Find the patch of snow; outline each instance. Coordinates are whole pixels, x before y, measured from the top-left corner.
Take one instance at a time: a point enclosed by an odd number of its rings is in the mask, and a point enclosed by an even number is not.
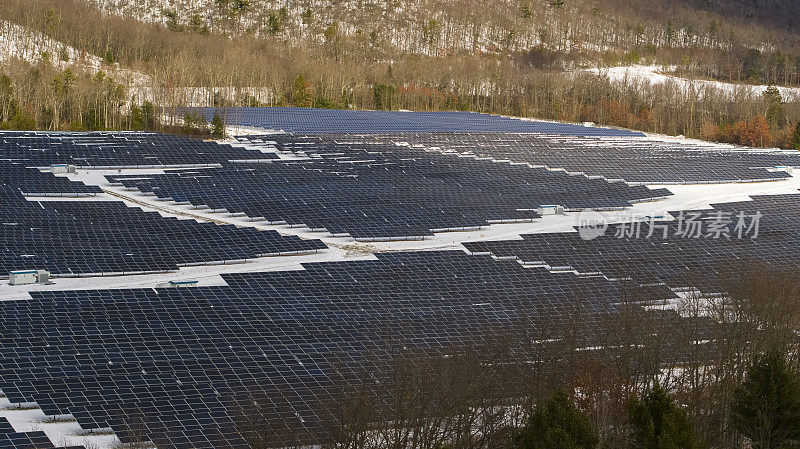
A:
[[[591,68],[584,71],[608,78],[611,82],[620,84],[639,83],[644,83],[653,85],[670,84],[677,86],[685,93],[694,92],[701,96],[704,90],[711,89],[732,96],[738,94],[760,95],[767,89],[768,85],[754,85],[730,83],[719,81],[699,79],[690,79],[667,73],[675,70],[675,67],[665,66],[655,66],[633,65],[602,68]],[[800,88],[776,86],[784,99],[800,99]]]
[[[83,446],[87,448],[108,449],[121,447],[121,440],[112,432],[99,432],[89,433],[84,429],[69,415],[56,417],[57,419],[46,416],[40,408],[26,404],[22,408],[18,408],[18,404],[11,404],[7,398],[3,397],[0,400],[0,416],[7,419],[16,432],[28,432],[41,431],[45,433],[51,441],[58,447],[75,446]]]

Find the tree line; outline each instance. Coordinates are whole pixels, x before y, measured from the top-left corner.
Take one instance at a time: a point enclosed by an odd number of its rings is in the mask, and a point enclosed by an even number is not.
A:
[[[652,132],[763,147],[800,148],[797,125],[800,120],[800,102],[781,98],[775,89],[760,95],[740,93],[735,95],[710,89],[688,92],[676,85],[617,84],[589,74],[565,75],[559,72],[517,68],[509,64],[468,65],[477,70],[491,71],[494,82],[486,83],[481,76],[474,77],[454,66],[443,71],[439,64],[428,65],[418,61],[410,66],[389,66],[370,83],[359,82],[356,75],[339,72],[335,76],[308,65],[307,75],[276,74],[270,81],[268,91],[277,94],[258,99],[248,88],[238,89],[233,82],[226,90],[197,89],[208,94],[209,106],[287,106],[370,109],[467,110],[577,122],[585,121]],[[43,62],[34,65],[18,61],[0,66],[0,126],[15,129],[82,130],[120,130],[137,129],[172,130],[203,134],[201,123],[173,113],[176,107],[184,106],[179,90],[153,85],[153,100],[136,101],[125,86],[101,70],[93,74],[70,68],[59,70]],[[419,73],[429,74],[431,82],[419,83]]]
[[[48,129],[187,129],[185,117],[171,113],[180,106],[293,106],[358,109],[467,110],[568,121],[586,121],[672,135],[681,135],[756,146],[796,147],[795,131],[800,115],[797,98],[756,94],[743,89],[731,93],[707,86],[688,89],[675,84],[651,85],[633,80],[620,84],[594,75],[564,68],[588,54],[558,51],[542,45],[492,53],[456,53],[434,56],[396,52],[383,45],[372,45],[368,36],[331,24],[325,27],[319,40],[301,47],[277,36],[252,34],[222,34],[181,24],[170,27],[102,13],[90,4],[74,0],[45,0],[33,3],[20,0],[7,0],[0,16],[75,48],[59,65],[13,60],[0,63],[3,80],[0,119],[4,127]],[[666,57],[695,54],[686,67],[695,67],[691,61],[709,59],[700,47],[682,47],[656,47]],[[780,71],[769,65],[755,70],[778,79],[795,69]],[[80,54],[96,56],[104,61],[100,68],[88,67]],[[144,74],[134,79],[117,76],[120,65]],[[137,118],[148,102],[152,104],[156,120]],[[782,49],[768,50],[788,55],[794,47],[791,39],[785,36]],[[737,64],[745,60],[732,48],[720,52]],[[276,12],[275,21],[295,13],[289,8]],[[747,66],[773,59],[761,55]],[[297,14],[313,17],[315,12],[302,11]]]

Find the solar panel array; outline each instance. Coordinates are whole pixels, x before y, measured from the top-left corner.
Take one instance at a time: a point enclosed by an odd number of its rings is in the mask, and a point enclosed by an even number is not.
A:
[[[42,172],[34,168],[27,168],[24,161],[16,161],[0,160],[0,186],[11,187],[16,191],[28,195],[61,196],[79,196],[94,195],[103,191],[98,186],[88,186],[82,183],[69,181],[66,177],[55,177],[52,173]]]
[[[0,448],[5,449],[55,449],[56,447],[49,439],[45,433],[40,431],[30,432],[15,432],[12,426],[6,418],[0,417]],[[83,449],[83,446],[62,447],[61,449]]]
[[[579,278],[571,274],[553,274],[541,269],[527,269],[515,262],[503,262],[455,251],[379,254],[377,260],[304,264],[306,270],[222,275],[229,286],[174,289],[148,289],[34,292],[32,301],[0,301],[0,386],[11,402],[36,401],[47,415],[72,414],[85,429],[111,427],[124,443],[132,441],[131,416],[141,416],[148,438],[161,447],[245,447],[233,420],[236,405],[258,398],[290,412],[286,424],[312,440],[322,432],[315,404],[331,392],[332,371],[384,362],[402,348],[435,351],[474,343],[493,328],[509,326],[526,313],[557,321],[564,307],[580,294],[589,312],[613,311],[619,296],[619,286],[601,278]],[[656,300],[675,296],[669,289],[652,287],[642,294],[641,300]]]
[[[151,132],[96,132],[84,133],[50,132],[26,132],[0,131],[0,159],[23,162],[30,167],[46,167],[52,164],[71,164],[81,167],[106,167],[161,166],[212,164],[230,160],[272,159],[277,157],[273,154],[266,154],[228,145]]]
[[[643,136],[641,132],[620,129],[593,127],[556,122],[534,121],[481,113],[458,111],[366,111],[284,107],[231,107],[225,108],[200,107],[196,108],[181,108],[176,112],[181,116],[187,112],[199,113],[210,122],[215,113],[222,117],[227,125],[277,130],[294,133],[376,133],[409,132],[530,132],[579,136],[616,136],[620,137]]]
[[[101,193],[101,189],[35,169],[55,163],[67,163],[90,167],[162,165],[205,165],[236,160],[266,160],[277,158],[275,154],[154,133],[74,133],[0,132],[0,231],[0,273],[25,269],[44,269],[58,275],[129,273],[175,270],[184,265],[238,261],[262,256],[316,251],[326,247],[321,241],[281,235],[274,231],[260,231],[164,217],[157,213],[126,207],[123,202],[99,201],[28,201],[24,196],[83,196]]]
[[[620,208],[630,206],[632,201],[672,195],[668,191],[628,185],[545,170],[469,158],[453,158],[413,148],[400,148],[392,144],[362,144],[310,136],[270,135],[275,149],[304,156],[305,160],[285,160],[262,164],[226,163],[220,168],[168,172],[164,174],[141,176],[106,176],[109,181],[168,199],[237,212],[269,221],[306,225],[314,229],[325,229],[334,234],[347,234],[357,239],[373,239],[428,236],[435,230],[477,227],[498,221],[531,220],[538,217],[535,209],[544,204],[561,204],[568,208]]]
[[[370,136],[330,136],[361,142],[405,143],[423,148],[434,148],[439,151],[461,154],[465,153],[557,169],[632,183],[665,184],[676,183],[733,182],[757,180],[778,180],[790,176],[784,171],[768,171],[767,168],[800,166],[800,153],[796,151],[770,150],[742,148],[717,148],[639,139],[602,139],[510,133],[402,133]]]
[[[376,260],[304,264],[304,270],[221,275],[228,285],[211,287],[33,292],[29,301],[0,301],[0,388],[11,402],[36,402],[48,416],[71,414],[85,430],[111,427],[125,444],[149,439],[159,447],[247,447],[236,423],[236,411],[255,400],[306,443],[318,443],[326,438],[322,404],[336,394],[336,377],[356,386],[363,371],[379,379],[394,356],[405,351],[438,354],[483,343],[498,329],[543,332],[541,345],[561,338],[576,300],[590,313],[575,339],[588,348],[610,340],[602,325],[615,316],[628,289],[608,278],[631,276],[638,285],[631,300],[649,302],[676,297],[670,288],[693,285],[713,291],[717,265],[735,256],[797,266],[800,195],[760,197],[749,203],[717,205],[715,211],[759,211],[764,214],[758,239],[693,239],[675,235],[676,223],[667,224],[667,239],[616,239],[614,225],[605,237],[583,242],[575,233],[530,235],[519,241],[468,243],[469,250],[560,268],[576,268],[583,276],[453,251],[376,254]],[[27,201],[24,194],[95,194],[98,189],[32,169],[60,162],[86,167],[185,166],[153,175],[107,175],[107,180],[167,199],[238,213],[275,223],[300,224],[362,239],[405,238],[505,221],[537,219],[536,206],[559,203],[571,209],[625,207],[636,201],[669,195],[668,191],[547,170],[544,165],[609,178],[677,182],[783,178],[786,174],[767,172],[763,167],[794,164],[793,155],[773,152],[704,152],[682,147],[611,139],[640,133],[518,120],[481,114],[330,111],[287,108],[236,108],[226,119],[310,134],[240,138],[247,148],[148,133],[0,133],[0,270],[35,268],[65,274],[175,270],[179,265],[236,260],[270,254],[317,251],[324,243],[266,232],[171,218],[108,201]],[[53,447],[38,434],[13,434],[0,419],[0,448],[9,434],[10,447]],[[681,327],[681,318],[673,311],[651,311],[667,326]],[[567,141],[530,132],[602,137]],[[657,343],[677,352],[678,330]],[[521,163],[497,163],[480,155]],[[458,134],[467,130],[486,134]]]
[[[641,222],[637,225],[611,225],[603,236],[587,241],[582,239],[578,233],[556,233],[523,235],[523,240],[474,242],[466,243],[467,250],[477,253],[490,253],[499,257],[516,258],[525,263],[544,265],[561,269],[574,269],[582,273],[601,273],[611,278],[629,277],[641,284],[664,283],[672,288],[695,287],[706,292],[719,292],[723,287],[721,273],[735,261],[753,261],[776,268],[800,268],[800,195],[754,196],[750,202],[715,204],[713,210],[683,212],[683,220],[665,221]],[[752,217],[758,213],[762,214],[757,220]]]
[[[117,201],[29,201],[9,187],[2,187],[0,194],[0,272],[25,269],[45,269],[54,274],[125,273],[176,270],[179,266],[211,262],[234,261],[269,255],[315,251],[326,247],[319,240],[304,240],[294,236],[282,236],[274,231],[267,231],[164,217],[156,212],[146,212]]]

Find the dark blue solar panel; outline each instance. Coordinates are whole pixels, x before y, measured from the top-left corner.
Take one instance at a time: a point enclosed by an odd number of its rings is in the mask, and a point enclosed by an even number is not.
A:
[[[243,213],[269,221],[303,225],[337,234],[347,234],[358,239],[380,239],[431,235],[435,230],[468,228],[487,225],[493,222],[536,219],[538,206],[549,204],[563,204],[567,209],[628,207],[631,202],[670,195],[667,191],[651,190],[643,186],[636,187],[536,168],[469,158],[460,158],[392,144],[339,141],[324,137],[279,135],[269,137],[278,150],[303,156],[303,160],[285,160],[262,164],[231,163],[218,168],[170,172],[162,175],[130,176],[106,176],[109,181],[168,199]]]
[[[32,167],[46,167],[52,164],[71,164],[81,167],[108,167],[206,165],[231,160],[274,159],[275,155],[252,151],[228,145],[176,136],[147,132],[93,132],[89,133],[29,132],[0,131],[0,160],[16,161]]]
[[[752,201],[716,204],[713,210],[695,211],[700,215],[694,218],[691,211],[684,212],[684,220],[654,221],[652,236],[649,222],[642,222],[638,232],[630,225],[611,225],[604,235],[588,241],[581,238],[578,233],[555,233],[524,235],[522,240],[471,242],[463,244],[471,251],[478,253],[490,253],[499,257],[513,257],[523,262],[536,263],[553,267],[571,268],[583,273],[601,273],[611,278],[628,277],[641,284],[663,283],[673,288],[695,287],[705,292],[719,292],[723,287],[722,275],[729,266],[737,261],[753,262],[775,269],[800,269],[800,194],[790,195],[754,196]],[[728,213],[725,219],[731,221],[722,227],[728,230],[727,234],[716,234],[710,224],[717,220],[718,212]],[[690,219],[701,223],[699,237],[695,231],[685,235]],[[758,221],[758,233],[754,239],[755,227],[748,232],[757,211],[762,215]],[[741,239],[735,229],[741,212],[744,218]]]
[[[66,178],[56,176],[50,173],[27,167],[32,163],[28,160],[18,160],[10,161],[0,159],[0,185],[11,188],[15,191],[26,195],[63,196],[92,196],[103,191],[99,187],[86,185],[78,182],[71,182]]]
[[[55,449],[56,447],[49,439],[45,433],[40,431],[30,432],[15,432],[13,428],[6,418],[0,417],[0,448],[5,449]],[[59,447],[59,449],[83,449],[83,446]]]
[[[182,265],[249,259],[267,255],[313,252],[326,247],[319,240],[306,240],[293,236],[282,236],[274,231],[267,231],[164,217],[156,212],[149,212],[114,201],[28,201],[12,187],[0,187],[0,272],[27,269],[43,269],[55,274],[104,273],[129,273],[175,270]]]
[[[792,151],[740,148],[713,148],[640,139],[626,139],[570,138],[525,134],[493,133],[404,133],[400,134],[361,136],[331,136],[331,138],[360,142],[405,142],[413,146],[461,154],[466,153],[557,169],[629,182],[654,184],[671,183],[734,182],[760,180],[779,180],[790,176],[784,171],[767,171],[769,167],[800,167],[800,152]]]
[[[210,122],[215,113],[219,114],[229,126],[238,126],[278,130],[296,133],[380,133],[403,132],[508,132],[541,133],[580,136],[644,136],[641,132],[620,129],[589,127],[566,123],[522,120],[514,118],[481,113],[454,111],[364,111],[285,107],[239,107],[219,108],[208,107],[204,108],[181,108],[176,112],[181,116],[186,112],[194,112],[202,114]]]
[[[375,260],[305,264],[307,270],[223,275],[229,286],[215,287],[47,292],[33,293],[33,301],[0,301],[0,386],[11,402],[36,401],[47,414],[72,414],[85,429],[111,426],[125,443],[134,437],[130,429],[140,423],[157,447],[245,447],[233,421],[236,407],[255,398],[291,412],[280,419],[307,442],[320,441],[325,431],[319,419],[318,401],[332,394],[331,375],[342,370],[368,366],[377,370],[401,350],[439,351],[470,344],[494,334],[495,329],[517,326],[533,317],[553,323],[566,318],[577,297],[589,313],[613,313],[622,292],[617,284],[603,279],[554,273],[457,251],[379,254]],[[652,287],[637,298],[644,301],[674,297],[669,289]],[[591,334],[581,333],[580,340],[590,342]],[[199,438],[189,444],[187,439],[193,434]]]
[[[241,260],[270,255],[318,251],[326,246],[318,240],[304,240],[294,236],[282,236],[274,231],[261,231],[165,217],[114,201],[28,201],[25,196],[93,196],[103,191],[98,187],[88,185],[36,169],[58,163],[67,163],[84,167],[190,165],[210,166],[235,161],[272,160],[277,155],[209,142],[148,132],[120,133],[0,132],[0,273],[26,269],[45,269],[56,275],[130,273],[176,270],[179,266]]]

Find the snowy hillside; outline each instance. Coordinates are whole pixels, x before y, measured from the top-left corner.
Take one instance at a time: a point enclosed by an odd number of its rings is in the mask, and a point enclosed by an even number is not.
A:
[[[711,90],[732,96],[741,95],[760,95],[767,89],[768,85],[753,85],[698,79],[691,79],[669,74],[676,69],[671,67],[632,65],[634,66],[621,66],[605,68],[593,68],[585,71],[606,77],[613,82],[627,85],[631,83],[645,83],[655,85],[670,84],[677,87],[685,92],[695,92],[701,95],[706,91]],[[777,88],[784,99],[800,99],[800,88],[778,86]]]
[[[368,46],[387,46],[397,51],[439,56],[462,52],[497,53],[541,46],[557,52],[574,53],[620,51],[636,46],[654,46],[697,47],[727,49],[731,44],[711,32],[688,27],[671,29],[665,24],[652,23],[645,26],[631,22],[629,18],[611,12],[601,11],[586,2],[571,3],[559,8],[552,6],[550,1],[534,0],[527,2],[500,0],[487,7],[487,3],[477,0],[460,1],[452,0],[379,1],[351,0],[340,1],[322,0],[307,0],[299,1],[277,0],[252,1],[246,8],[237,9],[232,2],[209,0],[91,0],[105,13],[125,16],[146,22],[158,23],[178,29],[207,27],[211,30],[239,34],[271,35],[294,43],[330,41],[332,33],[363,39]],[[769,42],[758,42],[761,48],[768,49],[774,46]]]
[[[108,64],[98,57],[47,37],[41,33],[29,30],[19,25],[0,20],[0,62],[5,62],[17,59],[32,63],[46,62],[61,70],[72,68],[93,73],[102,71],[120,83],[132,89],[141,89],[149,83],[149,76],[136,71],[123,68],[116,64]]]

